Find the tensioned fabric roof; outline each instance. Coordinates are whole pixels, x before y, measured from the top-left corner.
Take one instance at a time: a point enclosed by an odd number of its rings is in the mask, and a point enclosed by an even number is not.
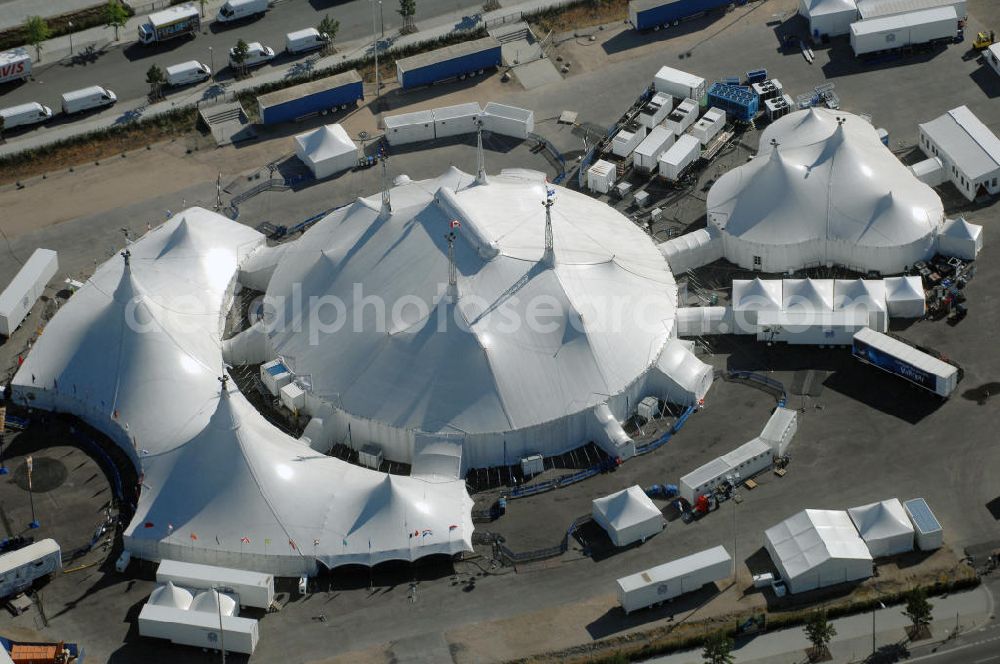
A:
[[[765,537],[780,559],[780,563],[791,581],[832,560],[841,559],[870,561],[872,557],[848,515],[845,511],[806,509],[765,531]]]
[[[346,154],[356,155],[358,148],[340,124],[332,124],[323,126],[311,131],[294,136],[300,154],[305,156],[314,163],[318,163],[330,159],[336,158]]]
[[[224,376],[220,337],[238,264],[265,241],[259,233],[207,210],[192,207],[129,245],[127,259],[117,255],[102,265],[47,326],[13,381],[14,398],[37,407],[72,413],[109,435],[134,459],[143,476],[136,512],[125,532],[125,547],[136,556],[149,559],[167,558],[292,575],[315,572],[316,560],[329,567],[350,563],[373,564],[387,560],[412,560],[431,553],[449,554],[471,549],[471,501],[461,481],[431,483],[416,478],[382,475],[321,454],[273,427]]]

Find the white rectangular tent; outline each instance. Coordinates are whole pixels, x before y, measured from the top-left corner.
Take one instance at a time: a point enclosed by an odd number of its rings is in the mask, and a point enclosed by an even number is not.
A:
[[[626,489],[592,501],[592,515],[594,520],[605,529],[615,546],[622,547],[637,541],[642,541],[660,532],[665,527],[665,521],[660,510],[637,484]]]
[[[982,226],[970,224],[963,218],[946,220],[938,239],[938,253],[947,256],[954,256],[966,260],[975,260],[983,245]]]
[[[857,6],[854,0],[800,0],[799,14],[808,21],[810,33],[814,39],[819,39],[825,36],[835,36],[848,34],[851,23],[857,20]]]
[[[782,307],[782,285],[780,280],[763,280],[758,278],[753,280],[732,280],[732,307],[734,315],[734,333],[755,334],[757,330],[757,314],[761,311],[780,311]]]
[[[858,309],[866,312],[868,316],[868,327],[881,332],[886,331],[888,326],[888,314],[886,304],[885,286],[883,280],[872,280],[856,279],[854,280],[836,280],[834,286],[834,307],[835,311]]]
[[[358,156],[358,147],[340,124],[331,124],[295,136],[296,153],[299,158],[312,172],[318,180],[352,168],[356,165]]]
[[[848,509],[848,514],[868,548],[873,558],[885,557],[912,551],[914,546],[914,528],[898,498],[890,499]]]
[[[846,511],[813,510],[808,508],[765,531],[765,547],[791,593],[797,593],[846,582],[870,577],[873,571],[871,554],[858,533]]]
[[[883,280],[885,288],[887,313],[890,317],[909,318],[922,318],[926,312],[925,295],[921,278],[917,276],[904,276],[902,277],[891,277]]]

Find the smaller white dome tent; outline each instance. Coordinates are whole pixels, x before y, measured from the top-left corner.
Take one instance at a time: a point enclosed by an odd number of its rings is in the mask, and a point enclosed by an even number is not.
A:
[[[201,592],[195,596],[189,608],[193,611],[208,613],[216,615],[234,616],[238,614],[238,608],[236,600],[226,593],[220,593],[212,588]]]
[[[886,293],[886,306],[890,317],[911,318],[921,318],[925,313],[925,296],[920,276],[904,276],[883,279]]]
[[[890,556],[914,550],[914,529],[900,501],[896,498],[882,501],[848,509],[848,513],[874,558]]]
[[[982,226],[970,224],[963,217],[946,221],[938,240],[938,252],[943,255],[957,257],[964,260],[975,260],[983,245]]]
[[[167,583],[156,587],[151,594],[147,604],[186,610],[191,606],[193,599],[192,593],[185,589],[174,585],[172,581],[168,581]]]
[[[660,532],[665,524],[661,511],[637,484],[626,489],[592,501],[592,515],[594,520],[605,529],[615,546],[622,547],[647,538]]]
[[[295,136],[296,154],[318,179],[326,178],[334,174],[354,167],[357,162],[358,148],[340,124],[331,124]]]
[[[799,14],[808,20],[810,34],[815,38],[820,38],[825,35],[832,36],[844,35],[849,33],[851,23],[857,20],[857,8],[855,0],[800,0]]]

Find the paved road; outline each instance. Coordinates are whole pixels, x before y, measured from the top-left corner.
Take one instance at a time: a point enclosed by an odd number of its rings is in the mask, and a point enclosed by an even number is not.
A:
[[[50,57],[43,50],[43,63],[35,67],[35,81],[0,86],[0,106],[8,106],[36,100],[57,110],[60,105],[60,95],[68,90],[95,84],[111,88],[121,100],[141,98],[148,92],[144,74],[153,63],[162,67],[193,59],[214,65],[217,73],[226,66],[228,50],[241,38],[250,41],[259,41],[279,51],[284,49],[284,37],[289,31],[317,25],[327,12],[342,25],[335,41],[340,43],[372,36],[372,12],[370,0],[354,0],[339,4],[331,0],[281,0],[262,18],[224,27],[213,22],[203,25],[202,33],[194,39],[183,39],[147,47],[134,42],[108,48],[84,58],[79,52],[81,37],[77,38],[76,56],[49,63],[44,62]],[[445,14],[464,11],[473,14],[481,10],[476,0],[419,0],[417,20],[428,20]],[[396,13],[397,4],[392,0],[386,0],[383,10],[385,35],[394,35],[401,25],[401,19]],[[263,68],[283,67],[296,60],[306,59],[304,55],[294,57],[281,53],[271,64]],[[223,81],[231,76],[226,69],[218,75]],[[122,32],[122,39],[132,36]]]

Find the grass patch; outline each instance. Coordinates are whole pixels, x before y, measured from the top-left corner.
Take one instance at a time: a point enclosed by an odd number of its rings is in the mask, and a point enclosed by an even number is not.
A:
[[[628,6],[628,0],[581,0],[581,1],[560,7],[547,9],[533,14],[525,14],[524,18],[532,25],[534,31],[541,39],[550,31],[558,33],[583,28],[624,20],[627,16]]]
[[[96,6],[78,11],[63,14],[46,19],[50,32],[50,39],[96,27],[101,27],[106,25],[105,15],[106,1]],[[27,44],[27,31],[23,25],[0,31],[0,51],[20,46],[26,46],[33,51],[31,46]],[[130,16],[134,15],[133,9],[123,2],[124,7]],[[43,47],[42,56],[44,62],[45,52]],[[73,25],[71,30],[69,26],[71,21]]]

